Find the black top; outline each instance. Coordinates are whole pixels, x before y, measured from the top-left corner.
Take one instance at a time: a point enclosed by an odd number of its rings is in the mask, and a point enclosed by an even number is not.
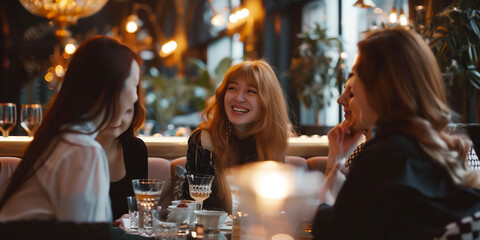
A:
[[[356,159],[352,163],[351,171],[338,195],[334,206],[326,210],[319,207],[313,229],[315,239],[431,239],[442,234],[447,224],[480,210],[480,191],[475,189],[461,186],[454,183],[446,169],[435,162],[423,151],[415,139],[411,136],[398,130],[388,129],[380,129],[374,139],[367,143]]]
[[[212,152],[204,148],[201,143],[201,131],[199,130],[193,132],[188,141],[187,159],[186,166],[187,174],[195,173],[198,174],[207,174],[216,176],[216,172],[214,166],[214,156]],[[247,163],[258,161],[258,156],[256,144],[256,139],[254,136],[244,139],[239,139],[233,135],[230,139],[234,145],[238,146],[239,153],[237,154],[240,156],[234,165],[241,165]],[[203,203],[203,209],[209,209],[226,210],[223,202],[219,199],[217,179],[215,178],[212,184],[212,194]],[[190,197],[188,181],[186,178],[183,187],[182,195],[181,199],[193,199]]]
[[[132,179],[143,179],[148,178],[148,156],[147,149],[144,142],[140,139],[135,137],[119,138],[123,147],[123,151],[126,174],[122,179],[116,182],[110,182],[110,195],[113,220],[120,218],[124,214],[128,213],[128,207],[126,197],[129,196],[134,196],[132,184]]]

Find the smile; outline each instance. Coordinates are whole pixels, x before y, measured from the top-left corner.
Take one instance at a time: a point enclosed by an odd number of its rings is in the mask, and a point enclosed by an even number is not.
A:
[[[232,110],[235,112],[246,113],[250,111],[249,109],[238,107],[232,107]]]

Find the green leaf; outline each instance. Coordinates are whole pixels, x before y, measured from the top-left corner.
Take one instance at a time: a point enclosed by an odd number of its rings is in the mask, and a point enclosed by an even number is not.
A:
[[[469,80],[470,84],[471,84],[478,90],[480,90],[480,73],[476,70],[473,70],[469,71],[470,75]]]
[[[471,19],[470,21],[470,25],[472,29],[477,36],[480,36],[480,31],[479,26],[478,26],[476,21],[474,20],[476,19]]]
[[[453,50],[455,50],[457,47],[455,37],[455,35],[451,34],[453,35],[450,35],[447,39],[448,47]]]

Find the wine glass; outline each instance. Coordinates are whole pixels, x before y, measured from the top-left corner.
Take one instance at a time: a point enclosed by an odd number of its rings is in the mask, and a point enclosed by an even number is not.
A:
[[[163,180],[153,179],[133,179],[132,182],[134,192],[136,197],[138,210],[139,210],[139,217],[138,228],[139,232],[142,236],[149,237],[154,237],[153,225],[153,221],[152,210],[156,209],[158,205],[160,198],[161,193],[165,182]]]
[[[16,124],[17,117],[16,104],[12,103],[0,103],[0,130],[2,133],[3,137],[8,137],[10,132],[14,127]]]
[[[196,210],[202,210],[203,208],[203,201],[209,197],[211,193],[211,185],[214,179],[214,175],[194,174],[187,174],[187,178],[189,185],[190,196],[197,201]]]
[[[21,115],[21,126],[25,129],[28,134],[29,137],[32,137],[35,131],[41,123],[42,121],[42,106],[39,104],[22,104]]]

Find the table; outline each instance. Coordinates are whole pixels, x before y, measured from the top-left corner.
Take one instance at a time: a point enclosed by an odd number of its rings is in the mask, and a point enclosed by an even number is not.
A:
[[[188,137],[141,137],[141,138],[145,143],[147,147],[149,157],[159,157],[169,159],[171,160],[179,157],[186,156]],[[300,156],[306,158],[314,156],[326,156],[328,153],[328,140],[326,136],[314,136],[312,137],[304,136],[298,137],[290,137],[288,146],[286,150],[286,155],[293,156]],[[21,157],[27,146],[33,138],[25,136],[11,136],[7,137],[0,137],[0,156],[6,156]]]

